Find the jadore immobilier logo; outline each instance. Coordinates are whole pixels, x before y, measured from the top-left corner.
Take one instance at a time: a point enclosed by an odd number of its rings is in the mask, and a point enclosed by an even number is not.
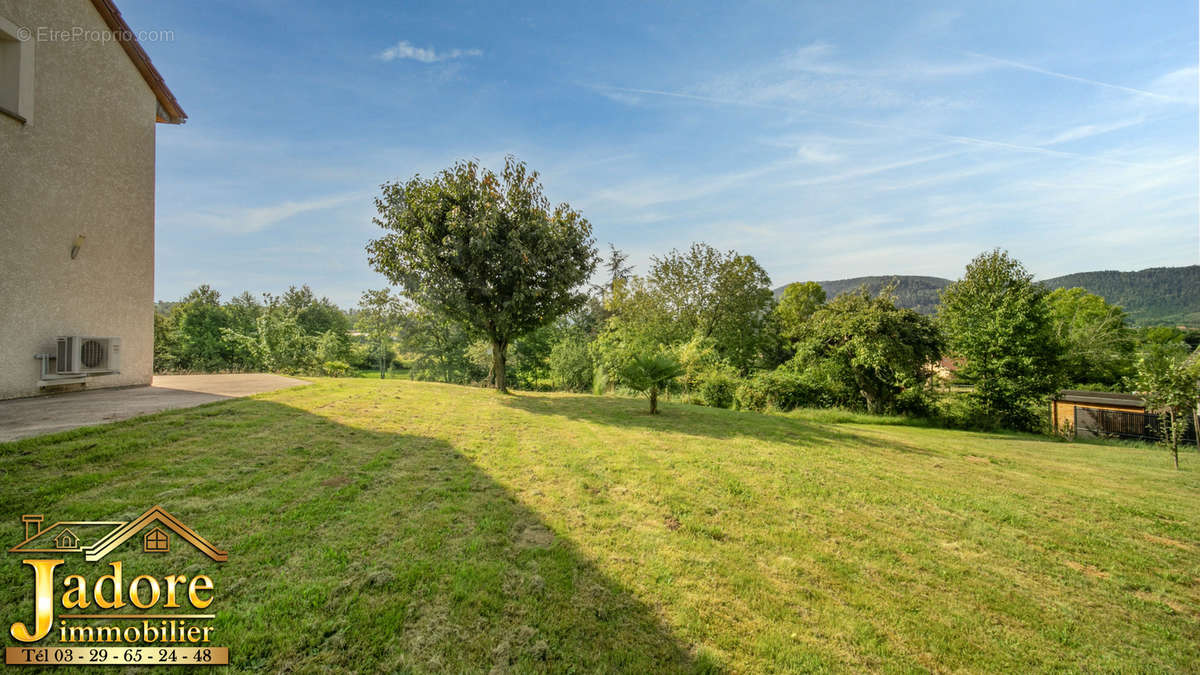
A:
[[[216,588],[212,575],[194,563],[196,556],[210,566],[225,562],[229,556],[157,504],[131,521],[60,521],[45,527],[42,515],[24,515],[25,539],[9,550],[29,572],[32,619],[12,620],[8,633],[20,645],[5,647],[6,665],[82,665],[97,664],[146,665],[227,665],[228,648],[213,646]]]

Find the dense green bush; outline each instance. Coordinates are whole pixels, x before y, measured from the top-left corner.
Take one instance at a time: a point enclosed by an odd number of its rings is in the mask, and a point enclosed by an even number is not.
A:
[[[316,359],[320,362],[346,362],[350,357],[351,346],[348,334],[344,331],[328,329],[318,337],[316,343]]]
[[[571,391],[583,392],[591,390],[595,366],[586,336],[573,335],[567,337],[553,346],[548,358],[550,378],[555,387]]]
[[[845,371],[840,362],[830,359],[806,358],[801,354],[777,370],[795,374],[813,394],[814,400],[803,405],[821,407],[839,407],[857,409],[862,407],[862,397],[852,384],[853,380]]]
[[[770,401],[765,391],[761,388],[753,384],[750,380],[746,380],[739,385],[735,392],[735,406],[737,410],[764,411],[770,409]]]
[[[951,428],[984,431],[996,430],[997,425],[993,416],[987,414],[977,406],[965,395],[948,395],[937,400],[935,411],[937,420],[940,425]]]
[[[934,418],[937,414],[937,403],[929,387],[917,385],[906,388],[897,395],[894,405],[894,412],[911,417],[924,418]]]
[[[683,369],[683,373],[679,379],[679,383],[685,393],[695,395],[697,402],[702,400],[698,393],[701,379],[713,371],[727,368],[726,364],[720,358],[711,339],[700,336],[693,336],[689,341],[679,344],[671,350],[673,354]],[[736,371],[732,372],[736,376]]]
[[[322,370],[325,375],[331,377],[344,377],[349,374],[351,368],[349,364],[343,361],[325,361],[322,366]]]
[[[735,393],[740,383],[735,371],[731,368],[725,368],[715,368],[701,374],[695,378],[695,387],[694,391],[703,405],[720,408],[729,408],[734,405]]]
[[[156,372],[230,372],[260,370],[291,373],[319,373],[324,362],[345,362],[352,359],[348,332],[349,321],[341,310],[326,298],[317,298],[307,286],[289,288],[281,297],[264,293],[262,303],[246,292],[222,304],[219,292],[203,284],[177,303],[160,303],[156,309],[154,363]]]
[[[770,409],[787,411],[798,407],[818,406],[823,404],[820,390],[809,384],[801,374],[781,369],[758,373],[742,382],[736,392],[735,401],[738,409],[760,411]]]
[[[603,365],[598,363],[593,374],[592,387],[592,391],[593,395],[599,396],[607,394],[612,390],[615,383],[606,370]]]

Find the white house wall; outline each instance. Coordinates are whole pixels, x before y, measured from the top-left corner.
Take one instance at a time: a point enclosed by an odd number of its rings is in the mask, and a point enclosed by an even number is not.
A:
[[[120,45],[112,41],[36,41],[34,47],[34,108],[27,124],[0,113],[0,399],[39,394],[40,367],[34,354],[54,351],[54,337],[60,335],[118,336],[122,340],[121,373],[89,379],[88,388],[149,383],[152,376],[156,98]],[[70,31],[75,26],[100,32],[108,28],[89,0],[0,0],[0,17],[36,32],[39,27]],[[77,235],[86,237],[76,259],[69,256]]]

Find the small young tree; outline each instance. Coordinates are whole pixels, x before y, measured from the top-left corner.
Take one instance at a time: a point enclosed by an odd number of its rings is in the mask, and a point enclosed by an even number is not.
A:
[[[391,294],[391,289],[385,288],[378,290],[368,290],[361,295],[356,328],[365,334],[372,347],[378,349],[378,361],[380,378],[385,379],[386,363],[395,331],[403,317],[403,308],[400,298]]]
[[[367,245],[370,264],[394,283],[399,284],[415,302],[459,322],[492,343],[494,387],[506,394],[506,358],[510,342],[582,305],[587,296],[579,291],[595,269],[597,258],[590,224],[580,213],[564,203],[552,208],[535,173],[510,155],[500,176],[472,161],[458,163],[429,180],[417,176],[403,184],[395,182],[382,185],[382,196],[375,200],[379,216],[373,221],[387,232]]]
[[[1192,422],[1193,411],[1200,399],[1200,350],[1190,355],[1187,346],[1181,343],[1149,344],[1139,359],[1137,369],[1137,389],[1144,398],[1148,409],[1160,415],[1160,442],[1171,451],[1175,468],[1179,468],[1178,445]]]
[[[679,363],[669,356],[661,353],[652,355],[638,355],[633,357],[620,374],[624,385],[649,397],[650,414],[657,414],[658,395],[676,378],[683,372]]]

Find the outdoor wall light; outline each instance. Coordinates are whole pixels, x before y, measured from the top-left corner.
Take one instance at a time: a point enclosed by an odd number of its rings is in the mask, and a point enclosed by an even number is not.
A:
[[[75,259],[84,241],[85,237],[84,235],[77,235],[73,243],[70,253],[70,258]]]

